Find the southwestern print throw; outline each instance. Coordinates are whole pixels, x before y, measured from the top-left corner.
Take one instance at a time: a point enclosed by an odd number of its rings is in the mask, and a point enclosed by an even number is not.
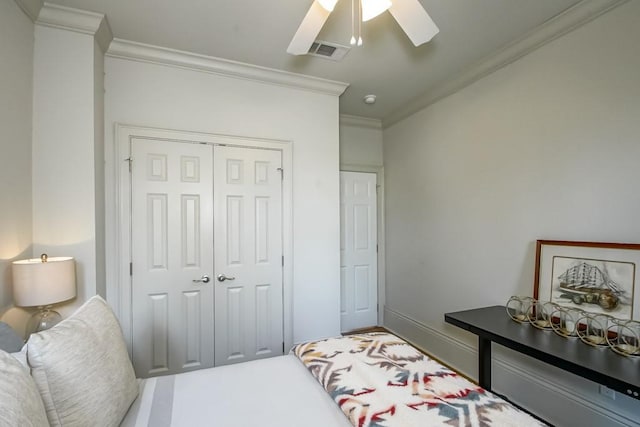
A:
[[[354,427],[475,426],[509,426],[520,427],[545,425],[504,400],[474,384],[421,353],[401,339],[388,333],[368,333],[329,339],[296,345],[292,350],[340,407]]]

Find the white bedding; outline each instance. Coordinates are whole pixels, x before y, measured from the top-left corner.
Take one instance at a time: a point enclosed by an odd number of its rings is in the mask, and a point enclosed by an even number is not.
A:
[[[270,427],[304,426],[309,427],[351,427],[350,422],[317,381],[293,354],[279,357],[179,374],[140,380],[140,393],[121,425],[125,427],[202,426],[231,427],[247,427],[251,426]]]

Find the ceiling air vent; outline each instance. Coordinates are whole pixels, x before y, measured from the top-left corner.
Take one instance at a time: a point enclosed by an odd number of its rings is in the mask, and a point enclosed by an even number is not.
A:
[[[350,47],[324,41],[316,40],[311,46],[308,53],[309,55],[323,58],[328,59],[335,61],[339,61],[343,59],[345,55],[350,51]]]

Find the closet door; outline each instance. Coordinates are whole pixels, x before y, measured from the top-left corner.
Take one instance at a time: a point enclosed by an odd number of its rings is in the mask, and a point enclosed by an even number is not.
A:
[[[145,377],[214,366],[213,303],[213,152],[211,145],[183,142],[143,139],[133,139],[131,143],[131,188],[132,304],[133,362],[138,376]]]
[[[280,151],[226,146],[215,146],[214,151],[214,172],[215,288],[215,365],[221,365],[274,356],[283,354],[283,251],[282,228],[282,160]]]
[[[141,377],[169,374],[283,354],[282,180],[280,151],[139,138],[131,141],[131,252],[132,356],[137,375]]]

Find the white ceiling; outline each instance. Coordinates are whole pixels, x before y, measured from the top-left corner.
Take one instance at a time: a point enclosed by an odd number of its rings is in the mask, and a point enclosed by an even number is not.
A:
[[[471,66],[531,32],[550,19],[576,4],[581,0],[419,0],[441,30],[430,43],[415,48],[388,12],[364,24],[363,31],[364,46],[351,49],[341,63],[310,56],[297,57],[286,54],[286,48],[313,0],[48,0],[53,3],[105,14],[115,37],[140,42],[345,82],[351,84],[340,99],[340,112],[345,114],[384,119],[401,109],[416,97],[434,90]],[[350,13],[350,0],[340,0],[319,36],[322,40],[348,45],[351,34]],[[362,102],[363,97],[370,92],[378,96],[376,105],[367,105]]]

